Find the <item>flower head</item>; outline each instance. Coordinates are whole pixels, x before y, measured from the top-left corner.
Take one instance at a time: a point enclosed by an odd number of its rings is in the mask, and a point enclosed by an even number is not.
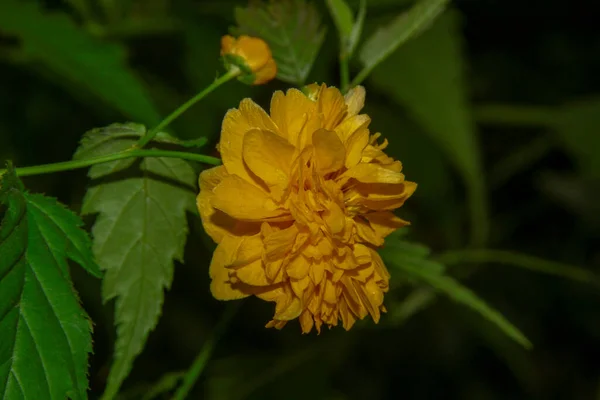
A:
[[[233,66],[238,68],[243,72],[239,79],[246,83],[256,85],[262,84],[274,79],[277,73],[277,67],[269,47],[262,39],[243,35],[236,39],[230,35],[222,36],[221,43],[221,54],[228,70]]]
[[[224,118],[219,147],[224,165],[201,172],[197,203],[206,231],[218,244],[210,266],[211,290],[216,299],[231,300],[253,295],[276,304],[274,318],[266,326],[281,328],[290,320],[299,318],[303,333],[310,332],[314,325],[319,332],[323,324],[334,327],[340,321],[349,330],[355,321],[369,315],[377,322],[384,311],[383,298],[390,276],[376,250],[393,230],[408,224],[390,211],[400,207],[416,188],[416,184],[405,180],[401,164],[383,153],[388,141],[378,144],[379,133],[371,135],[369,129],[370,117],[358,113],[363,108],[365,92],[362,87],[355,87],[344,97],[337,88],[322,86],[309,86],[304,93],[295,89],[274,92],[269,115],[250,99],[244,99],[237,109],[230,110]]]

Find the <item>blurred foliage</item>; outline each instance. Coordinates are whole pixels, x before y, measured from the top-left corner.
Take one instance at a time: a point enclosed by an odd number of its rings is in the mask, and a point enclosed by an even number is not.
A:
[[[415,196],[399,211],[412,225],[410,230],[382,252],[391,271],[393,286],[385,301],[389,312],[378,325],[365,320],[346,333],[341,328],[302,337],[295,322],[281,331],[263,329],[273,306],[256,299],[245,300],[228,330],[220,335],[211,360],[189,398],[224,399],[395,399],[591,399],[600,394],[600,323],[596,317],[599,304],[598,285],[580,284],[600,274],[600,113],[600,35],[588,10],[555,0],[543,3],[455,0],[448,11],[378,65],[364,83],[367,90],[366,112],[373,118],[371,127],[389,140],[389,154],[403,161],[406,176],[420,184]],[[213,80],[219,72],[219,38],[240,21],[233,9],[248,7],[247,1],[48,0],[44,1],[1,0],[0,5],[0,159],[12,159],[18,167],[70,159],[85,131],[117,121],[153,124]],[[196,177],[189,170],[177,185],[183,196],[169,211],[179,210],[179,234],[184,235],[186,215],[191,230],[185,248],[172,252],[157,270],[168,288],[174,271],[173,287],[165,293],[162,316],[124,384],[122,398],[169,398],[214,328],[226,306],[210,297],[208,267],[213,248],[182,194]],[[101,304],[100,282],[75,266],[70,273],[95,327],[89,375],[92,399],[100,397],[106,386],[116,344],[113,303]],[[290,87],[279,81],[260,88],[230,83],[179,119],[169,130],[181,139],[207,138],[207,153],[212,154],[224,113],[249,95],[266,108],[273,90]],[[308,70],[293,71],[293,81],[339,83],[340,36],[324,2],[315,2],[311,23],[296,26],[313,32],[302,49]],[[81,170],[22,179],[28,190],[54,197],[78,211],[91,209],[89,196],[84,202],[87,174]],[[409,0],[369,0],[357,61],[349,66],[353,77],[363,69],[371,37],[412,6]],[[478,314],[456,305],[438,290],[461,302],[475,292],[482,298],[468,304],[492,305],[533,343],[532,351],[524,350]],[[121,192],[118,182],[93,183],[120,202],[134,195]],[[150,185],[165,185],[159,165],[147,166],[153,177],[130,176],[135,183],[146,179]],[[281,31],[302,34],[303,30],[281,21],[274,37],[282,40]],[[359,21],[360,1],[347,1],[351,17]],[[147,315],[147,329],[134,334],[145,336],[157,318]],[[344,27],[347,41],[352,34],[346,12]],[[394,246],[409,246],[409,251],[394,251]],[[162,285],[154,301],[161,303]],[[95,218],[85,217],[90,228]]]

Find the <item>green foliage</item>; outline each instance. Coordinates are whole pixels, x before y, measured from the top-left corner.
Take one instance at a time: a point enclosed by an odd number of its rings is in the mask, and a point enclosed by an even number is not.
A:
[[[467,186],[470,206],[473,241],[483,242],[487,235],[488,212],[483,179],[482,166],[475,127],[471,116],[462,73],[463,67],[458,21],[456,14],[448,13],[435,22],[433,26],[419,37],[403,46],[373,72],[372,81],[379,89],[404,106],[412,116],[438,144],[445,152],[460,173]]]
[[[354,52],[360,39],[366,15],[366,0],[361,0],[358,14],[355,22],[352,11],[345,0],[328,0],[327,4],[337,29],[340,40],[341,58],[349,58]]]
[[[469,307],[494,324],[506,334],[520,344],[527,348],[532,346],[528,339],[513,325],[497,311],[488,305],[473,292],[448,275],[444,274],[445,269],[443,265],[428,258],[430,254],[429,249],[422,245],[391,239],[382,254],[387,264],[406,275],[412,282],[426,285]],[[427,292],[417,293],[414,298],[410,299],[398,313],[395,317],[402,320],[426,306],[432,299],[431,294]]]
[[[80,229],[83,221],[52,198],[26,192],[11,167],[0,180],[0,201],[6,209],[0,228],[0,357],[0,396],[4,399],[87,399],[87,357],[92,350],[91,323],[81,307],[70,278],[67,259],[74,261],[95,277],[101,277],[91,251],[91,243],[86,232]]]
[[[76,95],[88,92],[130,118],[150,124],[159,123],[160,117],[152,102],[148,98],[142,83],[136,75],[125,63],[125,49],[119,45],[98,40],[77,27],[66,15],[58,13],[45,14],[33,2],[22,2],[15,0],[2,0],[0,4],[0,32],[17,36],[20,40],[22,51],[27,57],[40,62],[53,73],[60,77],[62,83],[68,87],[75,85]]]
[[[191,165],[184,160],[169,158],[146,158],[138,162],[131,159],[96,165],[90,169],[89,176],[95,181],[84,198],[82,214],[99,214],[93,229],[94,243],[93,249],[100,266],[106,273],[103,283],[103,301],[116,299],[115,318],[118,327],[114,358],[104,398],[111,399],[117,392],[130,370],[134,359],[143,349],[148,333],[156,326],[163,302],[163,290],[170,287],[173,276],[173,260],[182,261],[184,246],[187,234],[186,212],[195,210],[195,188],[197,176]],[[93,130],[86,134],[76,155],[75,159],[84,159],[129,149],[145,132],[145,127],[135,124],[115,124],[108,127]],[[172,139],[165,134],[159,134],[151,145],[174,143]],[[123,170],[129,167],[135,167],[132,175]],[[123,177],[114,177],[116,172],[123,173]]]
[[[278,68],[277,77],[282,80],[299,86],[304,84],[325,38],[325,29],[321,24],[321,17],[313,5],[303,0],[286,0],[276,1],[272,0],[268,3],[256,2],[245,8],[235,8],[237,27],[232,30],[234,34],[239,35],[244,34],[261,38],[269,44]]]
[[[340,38],[343,49],[347,46],[346,42],[350,36],[354,25],[354,18],[352,10],[344,0],[327,0],[326,3],[334,22]]]
[[[369,38],[364,43],[359,55],[364,68],[356,79],[357,83],[361,81],[378,65],[382,62],[407,41],[423,32],[444,10],[449,2],[449,0],[421,0],[408,11],[397,16],[390,24],[380,28]]]

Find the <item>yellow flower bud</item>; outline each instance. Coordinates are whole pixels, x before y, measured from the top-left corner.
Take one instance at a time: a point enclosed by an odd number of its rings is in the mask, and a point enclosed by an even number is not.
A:
[[[251,37],[243,35],[236,39],[229,35],[224,35],[221,40],[221,55],[228,70],[234,67],[239,68],[242,72],[240,79],[244,83],[256,85],[263,84],[275,78],[277,71],[277,67],[268,44],[260,38]]]

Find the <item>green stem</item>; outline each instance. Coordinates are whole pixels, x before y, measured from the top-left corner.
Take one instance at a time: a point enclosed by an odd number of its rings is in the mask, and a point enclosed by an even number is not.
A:
[[[141,148],[151,141],[159,132],[165,128],[172,122],[196,103],[210,93],[223,84],[234,78],[240,74],[240,70],[236,68],[230,70],[225,74],[214,81],[207,87],[175,110],[169,115],[158,125],[154,128],[150,130],[140,139],[136,145],[136,147]]]
[[[221,165],[221,160],[217,158],[209,156],[187,152],[159,150],[143,150],[133,149],[98,157],[86,159],[61,162],[57,163],[18,168],[15,170],[18,176],[30,176],[83,168],[97,164],[135,157],[157,157],[178,158],[187,160],[200,162],[213,165]],[[7,170],[1,169],[0,176]]]
[[[349,88],[350,77],[349,79],[349,66],[348,57],[342,54],[339,59],[340,67],[341,90],[344,95],[348,90]]]
[[[173,396],[172,400],[185,400],[205,368],[214,350],[214,348],[218,340],[232,319],[240,305],[238,301],[237,303],[230,305],[225,311],[221,319],[217,324],[211,335],[204,344],[200,352],[196,357],[192,365],[185,375],[182,384]]]

